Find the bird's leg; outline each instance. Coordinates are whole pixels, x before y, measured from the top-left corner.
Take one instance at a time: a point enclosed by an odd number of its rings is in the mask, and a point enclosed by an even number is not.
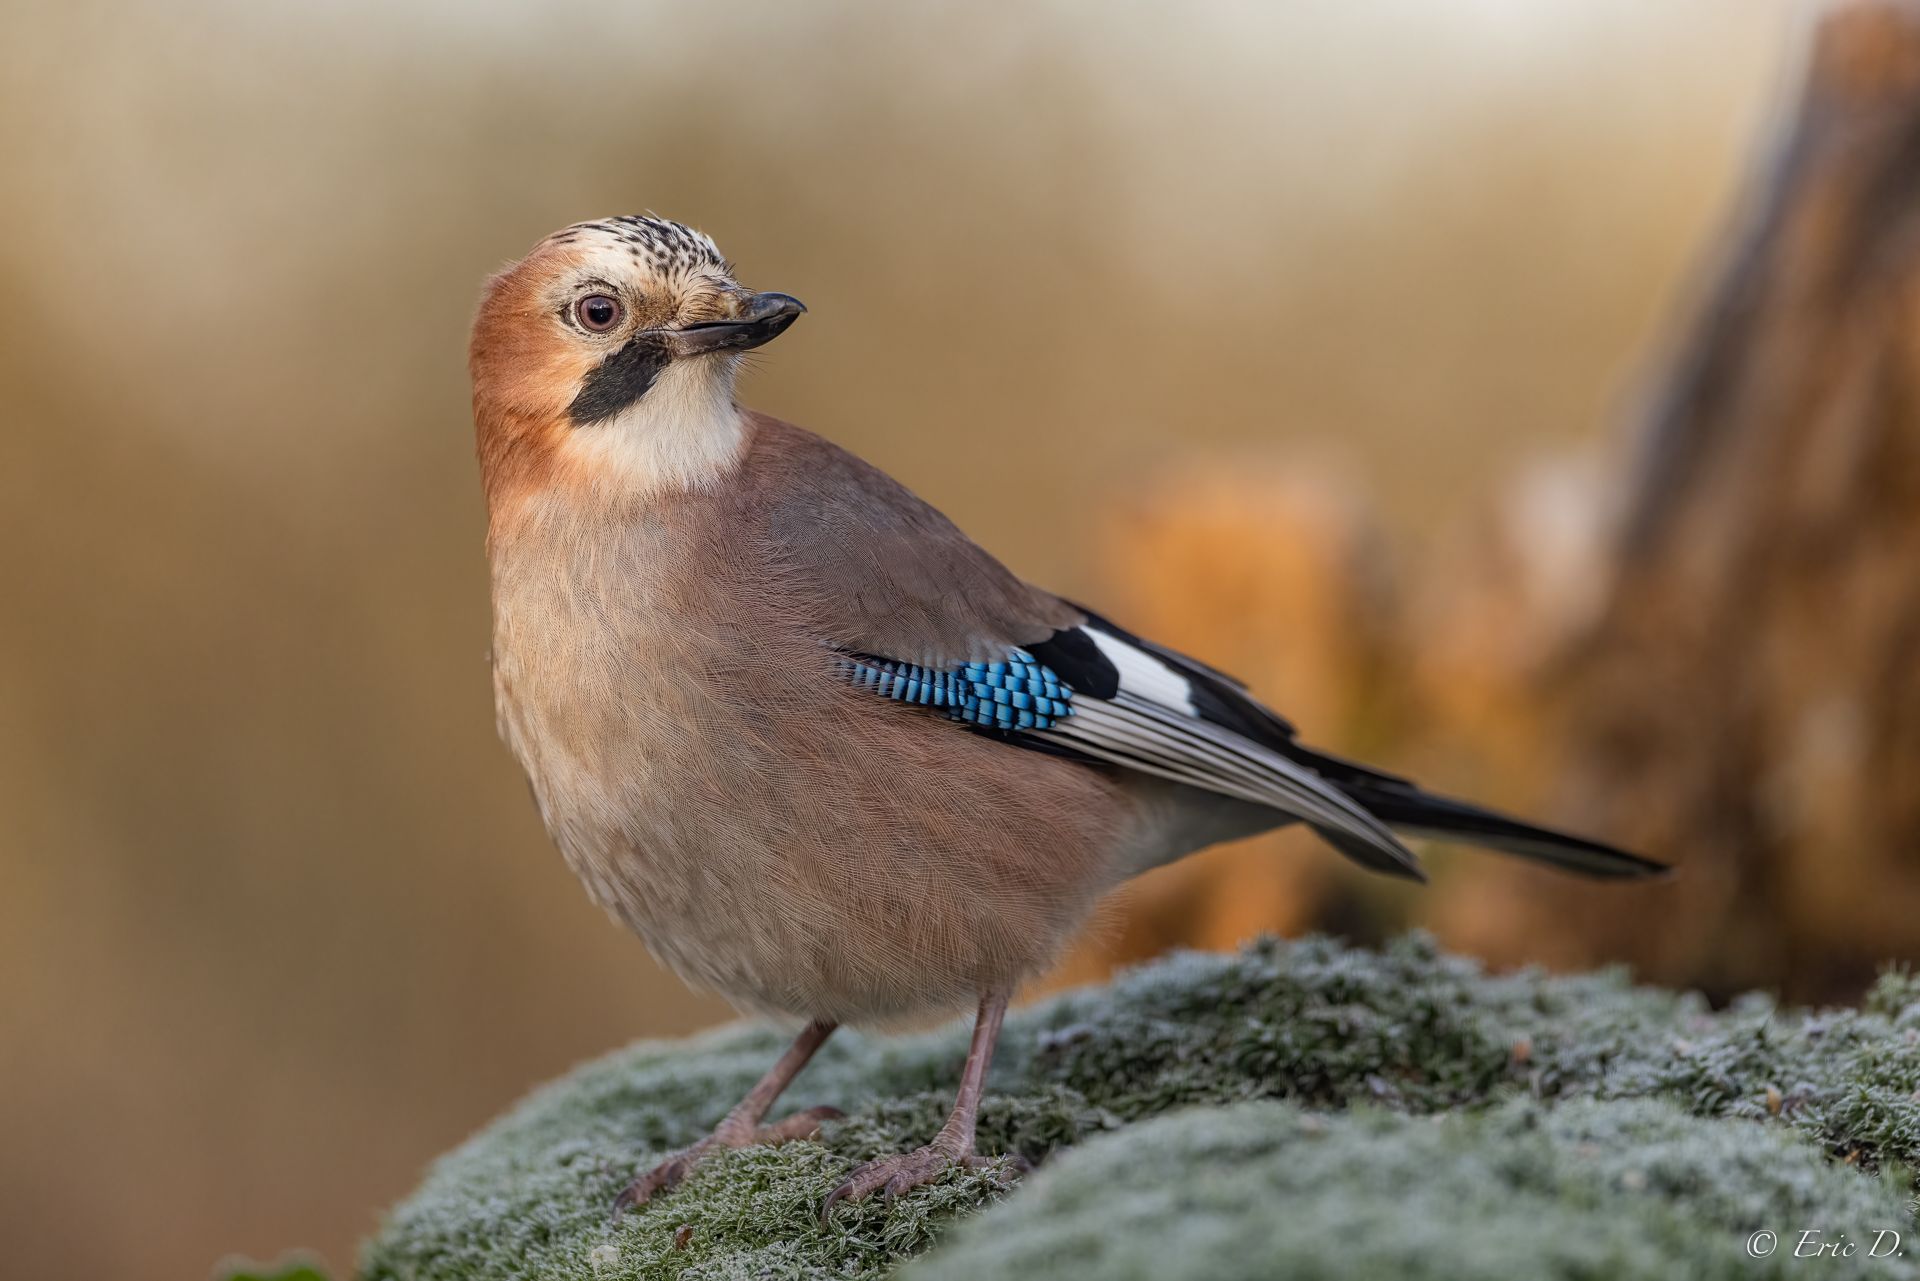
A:
[[[947,1122],[929,1145],[912,1152],[872,1161],[854,1170],[827,1198],[822,1211],[823,1221],[829,1219],[836,1204],[843,1199],[859,1200],[881,1189],[889,1200],[913,1187],[934,1181],[951,1166],[978,1168],[991,1163],[975,1153],[976,1121],[986,1073],[991,1062],[1008,1001],[1007,994],[992,994],[982,1000],[955,1107]]]
[[[646,1203],[655,1193],[670,1189],[679,1182],[706,1156],[719,1148],[737,1149],[764,1143],[779,1143],[813,1136],[822,1120],[841,1118],[844,1114],[834,1107],[817,1107],[798,1112],[771,1127],[760,1124],[780,1095],[835,1030],[836,1023],[816,1022],[809,1024],[751,1092],[706,1137],[633,1180],[615,1201],[614,1216],[616,1223],[627,1208]]]

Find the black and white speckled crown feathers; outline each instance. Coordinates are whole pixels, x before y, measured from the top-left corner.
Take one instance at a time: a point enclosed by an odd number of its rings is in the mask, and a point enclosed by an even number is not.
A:
[[[625,215],[573,224],[547,237],[542,245],[610,243],[624,248],[634,260],[648,262],[658,273],[716,272],[731,277],[734,270],[709,236],[684,224],[650,215]]]

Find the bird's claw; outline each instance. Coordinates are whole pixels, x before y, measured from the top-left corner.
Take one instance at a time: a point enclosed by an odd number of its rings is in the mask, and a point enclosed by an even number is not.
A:
[[[613,1222],[617,1225],[627,1209],[645,1204],[657,1193],[670,1190],[680,1182],[712,1151],[721,1145],[717,1135],[710,1135],[670,1157],[652,1169],[634,1178],[614,1201]]]
[[[970,1153],[957,1155],[937,1147],[929,1146],[909,1152],[875,1160],[858,1167],[828,1195],[822,1209],[822,1222],[830,1222],[834,1207],[843,1200],[861,1200],[880,1190],[889,1203],[913,1187],[933,1183],[950,1168],[980,1169],[995,1165],[994,1159]],[[1031,1170],[1031,1164],[1017,1154],[1011,1157],[1005,1181]]]
[[[812,1137],[816,1134],[822,1121],[844,1117],[842,1110],[829,1106],[821,1106],[797,1112],[775,1124],[736,1134],[721,1128],[634,1179],[615,1199],[612,1222],[617,1225],[627,1210],[645,1204],[656,1194],[671,1190],[712,1153],[721,1148],[737,1149],[760,1144],[775,1144]]]

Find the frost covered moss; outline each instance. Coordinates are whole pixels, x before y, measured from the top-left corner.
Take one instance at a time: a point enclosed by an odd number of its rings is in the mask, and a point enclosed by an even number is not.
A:
[[[1303,1113],[1290,1108],[1222,1108],[1264,1098],[1334,1114],[1362,1102],[1366,1117],[1328,1116],[1318,1152],[1350,1175],[1301,1184],[1249,1177],[1260,1197],[1221,1202],[1220,1221],[1245,1212],[1305,1243],[1315,1223],[1402,1223],[1401,1241],[1433,1239],[1433,1258],[1459,1261],[1423,1275],[1552,1275],[1563,1256],[1540,1253],[1551,1234],[1523,1232],[1526,1197],[1621,1224],[1575,1234],[1563,1275],[1661,1275],[1610,1251],[1651,1225],[1723,1237],[1754,1214],[1805,1210],[1845,1217],[1901,1205],[1903,1170],[1920,1157],[1920,985],[1901,975],[1886,976],[1864,1013],[1786,1013],[1753,996],[1716,1015],[1694,997],[1629,986],[1621,974],[1488,976],[1415,934],[1376,954],[1323,940],[1259,944],[1237,956],[1184,955],[1124,975],[1106,988],[1062,995],[1010,1016],[982,1112],[981,1149],[1042,1161],[1067,1146],[1080,1149],[963,1233],[951,1247],[956,1261],[1051,1219],[1040,1207],[1145,1144],[1168,1160],[1128,1166],[1127,1196],[1146,1196],[1154,1179],[1175,1205],[1186,1187],[1214,1186],[1215,1124],[1267,1135],[1233,1162],[1287,1166]],[[734,1027],[684,1043],[633,1045],[551,1084],[439,1164],[368,1245],[361,1266],[367,1281],[479,1281],[496,1278],[880,1277],[931,1246],[948,1226],[1007,1195],[995,1171],[955,1174],[896,1203],[844,1207],[830,1228],[817,1223],[817,1206],[854,1161],[923,1143],[941,1123],[965,1055],[966,1027],[893,1040],[839,1033],[789,1091],[787,1107],[833,1104],[852,1114],[813,1142],[728,1155],[609,1233],[606,1208],[631,1175],[701,1135],[751,1086],[785,1042],[766,1028]],[[1081,1276],[1155,1275],[1138,1213],[1118,1207],[1103,1220],[1094,1194],[1072,1218],[1078,1227],[1135,1244],[1087,1256]],[[1694,1201],[1658,1183],[1646,1197],[1624,1197],[1582,1175],[1582,1143],[1604,1150],[1592,1168],[1655,1169],[1652,1153],[1696,1151]],[[1409,1201],[1393,1177],[1359,1178],[1362,1169],[1416,1171],[1434,1161],[1452,1199]],[[1740,1190],[1785,1152],[1811,1172],[1806,1195]],[[1472,1253],[1465,1243],[1491,1233],[1509,1244],[1504,1254]],[[1535,1138],[1511,1139],[1520,1116],[1549,1119]],[[1607,1128],[1608,1140],[1566,1139],[1560,1126]],[[1345,1265],[1298,1263],[1316,1275],[1370,1275]],[[1609,1100],[1663,1099],[1665,1107],[1610,1110]],[[1503,1165],[1502,1150],[1543,1153],[1531,1164]],[[1484,1111],[1440,1126],[1411,1116]],[[1691,1254],[1696,1272],[1732,1256]],[[1462,1191],[1510,1168],[1478,1196]],[[1726,1208],[1748,1196],[1747,1219]]]
[[[1136,1279],[1355,1278],[1699,1279],[1790,1274],[1817,1266],[1820,1276],[1913,1278],[1920,1268],[1899,1254],[1913,1235],[1904,1189],[1831,1165],[1784,1127],[1693,1118],[1670,1102],[1578,1100],[1554,1109],[1519,1099],[1478,1115],[1417,1118],[1370,1109],[1325,1117],[1266,1100],[1157,1118],[1056,1162],[999,1211],[959,1228],[950,1244],[903,1275],[913,1281],[967,1278]],[[1852,1257],[1793,1258],[1793,1251],[1855,1244]],[[1754,1233],[1771,1228],[1773,1253],[1762,1263],[1748,1251]],[[1811,1225],[1821,1236],[1803,1244],[1795,1234]]]

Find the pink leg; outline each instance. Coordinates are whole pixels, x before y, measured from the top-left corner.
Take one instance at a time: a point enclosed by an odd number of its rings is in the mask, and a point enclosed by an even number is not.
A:
[[[829,1219],[836,1204],[843,1199],[859,1200],[881,1189],[889,1200],[912,1187],[931,1182],[954,1165],[977,1169],[991,1162],[975,1153],[977,1114],[987,1071],[991,1062],[1008,1001],[1006,994],[993,994],[982,1000],[954,1111],[931,1143],[917,1151],[872,1161],[856,1169],[827,1198],[822,1211],[823,1220]]]
[[[627,1208],[645,1203],[656,1193],[673,1188],[705,1157],[718,1148],[738,1149],[761,1143],[776,1143],[813,1136],[822,1120],[838,1118],[845,1114],[833,1107],[818,1107],[799,1112],[770,1127],[760,1124],[779,1097],[838,1025],[816,1021],[803,1030],[774,1066],[708,1136],[632,1181],[616,1200],[614,1210],[616,1223]]]

